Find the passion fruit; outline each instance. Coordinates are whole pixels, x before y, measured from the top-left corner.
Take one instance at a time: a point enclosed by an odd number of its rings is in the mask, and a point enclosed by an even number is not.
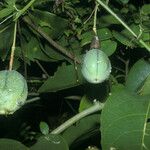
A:
[[[85,55],[83,59],[82,70],[81,70],[84,77],[88,82],[95,84],[100,83],[106,80],[109,76],[111,72],[111,65],[110,61],[108,57],[104,52],[99,49],[92,49],[88,51]]]
[[[4,71],[0,71],[0,114],[12,114],[17,110],[25,103],[27,96],[28,92],[27,83],[23,76],[21,74],[14,70],[8,71],[10,70],[2,70]]]

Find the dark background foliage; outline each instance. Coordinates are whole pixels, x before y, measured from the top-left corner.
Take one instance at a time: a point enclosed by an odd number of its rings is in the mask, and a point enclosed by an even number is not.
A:
[[[28,146],[33,145],[42,134],[39,125],[41,121],[46,122],[50,130],[51,131],[61,124],[66,120],[77,113],[87,107],[87,104],[81,105],[84,100],[90,105],[94,99],[103,102],[107,99],[112,85],[113,83],[122,84],[124,85],[129,71],[138,60],[142,58],[149,61],[149,53],[143,46],[138,44],[138,42],[116,19],[100,6],[97,16],[97,31],[100,39],[101,49],[109,56],[112,66],[112,71],[110,79],[98,85],[93,85],[86,82],[81,75],[81,64],[79,64],[78,60],[82,60],[83,54],[90,49],[90,45],[93,35],[93,16],[90,17],[95,6],[95,2],[93,0],[85,1],[73,0],[75,1],[63,0],[46,0],[36,1],[27,9],[23,11],[24,6],[28,4],[31,0],[13,0],[11,1],[7,0],[0,2],[0,57],[0,66],[1,70],[8,69],[9,65],[11,49],[13,38],[13,34],[14,20],[18,20],[16,47],[13,68],[25,76],[29,90],[28,101],[29,103],[31,98],[40,97],[40,100],[26,104],[14,114],[10,116],[0,116],[0,137],[18,140]],[[109,2],[110,8],[119,16],[135,31],[137,35],[140,33],[140,26],[142,29],[142,34],[140,38],[149,45],[150,39],[150,20],[149,22],[150,12],[147,10],[150,9],[150,5],[148,0],[115,0]],[[101,147],[100,140],[99,124],[97,122],[93,129],[88,130],[87,134],[83,132],[83,138],[80,134],[70,141],[71,149],[84,149],[91,145]]]

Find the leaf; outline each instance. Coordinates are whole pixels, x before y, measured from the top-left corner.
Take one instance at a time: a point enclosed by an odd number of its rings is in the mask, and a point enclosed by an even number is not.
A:
[[[82,50],[79,40],[77,40],[74,38],[73,38],[69,40],[69,43],[71,47],[71,49],[73,53],[76,57],[80,57],[82,53],[83,48]]]
[[[35,7],[39,7],[43,6],[48,3],[49,4],[51,2],[53,2],[53,0],[41,0],[39,1],[35,1],[33,5]]]
[[[84,80],[83,79],[82,74],[81,76],[80,65],[78,68],[76,72],[75,67],[74,65],[67,65],[63,64],[62,66],[58,67],[58,69],[56,73],[55,72],[54,76],[49,77],[41,87],[40,87],[38,91],[41,92],[54,92],[65,89],[77,86],[83,83]],[[77,81],[78,79],[78,83]]]
[[[116,1],[123,4],[126,4],[130,1],[128,0],[114,0]]]
[[[75,124],[70,127],[63,132],[62,135],[65,139],[67,141],[68,145],[71,145],[75,140],[81,136],[83,137],[83,135],[85,135],[89,133],[91,132],[89,131],[95,130],[95,127],[96,129],[99,125],[99,120],[100,114],[92,114],[94,115],[90,115],[83,118]]]
[[[111,15],[105,15],[101,16],[101,18],[99,22],[100,25],[102,26],[106,26],[114,24],[120,24],[120,22],[115,18]]]
[[[133,36],[131,41],[131,34],[130,36],[126,35],[128,36],[124,35],[125,34],[121,32],[113,31],[112,33],[115,38],[120,42],[125,45],[129,47],[134,47],[136,44],[134,39]]]
[[[40,137],[37,142],[37,143],[33,145],[30,149],[33,150],[44,150],[42,149],[47,150],[69,150],[68,145],[67,145],[65,140],[64,139],[64,138],[59,135],[52,134],[48,134],[50,135]]]
[[[59,52],[54,48],[53,49],[50,45],[46,44],[45,45],[45,46],[43,50],[47,55],[48,56],[50,56],[48,57],[54,60],[54,61],[63,60],[66,58],[66,57]]]
[[[106,40],[112,38],[112,34],[110,30],[107,28],[101,28],[103,29],[98,29],[97,32],[98,35],[101,40]]]
[[[67,20],[56,15],[47,11],[41,11],[37,9],[35,9],[34,12],[33,12],[31,17],[33,21],[37,24],[42,27],[42,28],[50,37],[55,38],[56,38],[62,34],[63,34],[64,31],[68,25],[68,21]]]
[[[6,17],[11,14],[14,10],[14,8],[3,8],[0,12],[0,19],[4,19],[2,18]]]
[[[107,41],[102,41],[101,44],[101,50],[105,52],[106,55],[107,53],[107,56],[111,56],[116,50],[117,46],[117,42],[109,40],[105,40]]]
[[[0,139],[0,149],[3,150],[30,150],[28,148],[19,142],[15,140],[9,139]]]
[[[105,150],[111,149],[122,150],[143,150],[150,149],[150,145],[148,141],[150,140],[150,134],[148,118],[149,117],[150,109],[149,111],[150,105],[150,97],[146,97],[133,94],[131,94],[125,90],[126,89],[122,86],[118,86],[114,87],[110,95],[105,104],[105,106],[103,110],[102,109],[101,119],[102,149]]]
[[[149,15],[150,13],[150,4],[146,4],[144,5],[143,5],[141,9],[142,13],[146,14],[144,15]]]
[[[138,92],[143,84],[144,80],[150,75],[150,63],[144,60],[145,59],[141,59],[139,60],[134,64],[129,73],[127,77],[126,84],[127,91],[128,90],[132,92]]]
[[[32,37],[29,42],[24,41],[26,40],[21,40],[24,42],[22,43],[24,48],[25,52],[24,51],[25,57],[26,57],[32,61],[35,61],[33,60],[37,59],[45,61],[50,61],[50,59],[41,49],[40,44],[39,46],[40,42],[34,37]]]
[[[149,95],[150,93],[150,75],[148,75],[148,76],[144,82],[143,85],[139,91],[138,94],[143,95]]]
[[[18,58],[14,57],[13,68],[13,70],[17,70],[20,66],[20,60],[19,62]]]
[[[100,40],[106,40],[112,38],[112,36],[111,31],[107,28],[101,28],[103,29],[98,29],[97,32],[98,36]],[[83,33],[81,36],[81,45],[82,47],[90,43],[91,43],[92,39],[94,36],[93,32],[91,31],[90,31]]]
[[[40,131],[41,131],[43,135],[47,135],[49,132],[49,127],[47,123],[42,121],[40,123]]]
[[[11,45],[12,47],[13,35],[13,30],[14,24],[10,24],[10,25],[4,28],[5,29],[0,29],[0,39],[1,45],[0,43],[1,58],[4,59],[5,59],[8,53],[8,50],[9,52]]]
[[[5,1],[10,9],[12,7],[13,9],[16,2],[16,0],[5,0]]]
[[[124,30],[120,32],[114,31],[113,30],[113,35],[118,41],[127,46],[132,47],[139,46],[139,44],[141,48],[142,47],[144,46],[140,44],[139,43],[127,29],[124,29]],[[142,30],[138,25],[132,24],[130,27],[134,33],[138,36],[139,36],[139,38],[146,42],[150,40],[149,31],[146,31],[143,27],[143,31],[140,30]]]
[[[86,109],[93,105],[92,101],[90,101],[88,97],[85,95],[84,95],[81,100],[80,103],[79,108],[79,112],[81,112]]]

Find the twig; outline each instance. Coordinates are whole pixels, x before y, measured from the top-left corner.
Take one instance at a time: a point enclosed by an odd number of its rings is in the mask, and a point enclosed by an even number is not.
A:
[[[85,20],[83,24],[85,24],[90,20],[93,15],[95,11],[95,7],[94,9],[88,18]]]
[[[104,8],[113,16],[128,30],[139,42],[141,44],[150,52],[150,46],[147,45],[143,40],[138,38],[138,36],[126,23],[113,12],[107,5],[100,0],[97,0],[98,3]]]
[[[40,97],[36,97],[31,99],[30,99],[25,102],[25,104],[27,104],[40,100]]]
[[[49,76],[49,75],[42,65],[40,63],[37,59],[36,61],[35,61],[40,68],[46,75],[48,78]]]
[[[16,37],[17,27],[17,22],[15,22],[14,29],[13,42],[11,49],[11,52],[9,64],[9,70],[12,70],[13,63],[14,59],[14,54],[16,41]]]
[[[2,24],[13,16],[15,14],[12,14],[6,18],[2,21],[0,22],[0,26]]]
[[[61,125],[52,131],[51,134],[59,134],[69,127],[76,122],[86,116],[95,112],[102,110],[104,106],[104,103],[97,102],[93,105],[95,106],[92,106],[89,108],[85,110],[80,113],[79,113],[65,122]]]
[[[116,80],[118,78],[125,78],[125,75],[119,75],[115,76]]]
[[[79,65],[81,62],[76,58],[75,57],[75,56],[69,52],[64,48],[58,44],[50,37],[39,27],[38,27],[34,24],[31,22],[30,18],[26,16],[26,17],[23,18],[24,23],[25,22],[30,26],[41,35],[54,47],[58,50],[63,54],[70,58],[71,60],[76,61]]]
[[[126,72],[122,69],[114,66],[113,66],[113,68],[124,73]]]
[[[128,75],[129,69],[129,60],[126,60],[125,67],[125,82],[126,80]]]
[[[116,57],[122,62],[123,62],[125,65],[126,61],[118,55]]]
[[[28,96],[39,96],[39,93],[34,92],[30,92],[29,91]]]

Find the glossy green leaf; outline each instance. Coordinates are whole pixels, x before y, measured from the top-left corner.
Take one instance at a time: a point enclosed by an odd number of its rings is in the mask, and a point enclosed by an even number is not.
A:
[[[70,44],[71,48],[71,52],[77,57],[80,57],[82,53],[82,50],[84,49],[82,49],[79,41],[73,38],[67,43]],[[68,44],[68,46],[69,46],[69,45]]]
[[[20,62],[16,56],[14,59],[13,65],[13,69],[16,70],[20,67],[21,63],[20,65]]]
[[[106,41],[102,41],[101,44],[101,48],[100,49],[104,52],[106,52],[104,53],[108,55],[106,56],[110,56],[116,51],[117,47],[117,42],[110,40],[104,40]]]
[[[102,149],[105,150],[111,149],[128,150],[143,150],[150,149],[150,132],[149,128],[150,128],[148,120],[150,111],[150,97],[146,97],[133,94],[131,94],[127,91],[125,89],[123,86],[117,86],[112,89],[112,90],[111,94],[107,100],[101,114],[101,128],[102,141],[101,139],[102,145]]]
[[[66,140],[69,146],[70,145],[75,141],[75,140],[81,136],[83,137],[83,135],[85,135],[96,129],[98,127],[99,127],[100,122],[99,121],[100,114],[93,114],[95,115],[90,115],[85,117],[80,120],[75,124],[70,127],[63,132],[62,135]]]
[[[142,39],[146,42],[150,40],[150,38],[149,34],[150,30],[149,28],[146,24],[144,25],[143,25],[141,30],[142,30],[141,34],[142,33],[140,37],[138,37]],[[149,22],[144,22],[147,23]],[[139,28],[138,27],[138,29],[139,29]],[[139,32],[138,31],[138,33],[139,33]]]
[[[49,4],[51,2],[53,2],[53,0],[41,0],[39,1],[35,1],[33,4],[34,7],[39,7]]]
[[[141,95],[150,95],[150,75],[148,75],[148,76],[141,87],[141,89],[139,89],[138,93]]]
[[[97,32],[98,36],[100,40],[106,40],[112,38],[112,36],[111,31],[107,28],[101,28],[103,29],[98,29]],[[81,46],[84,46],[90,43],[91,43],[92,39],[94,35],[92,31],[90,31],[83,33],[81,36]]]
[[[0,11],[0,19],[4,19],[2,18],[9,16],[14,10],[14,8],[5,8],[1,10]]]
[[[140,45],[142,47],[144,46],[140,44],[127,29],[124,29],[124,30],[120,32],[114,31],[113,32],[113,36],[120,42],[125,45],[129,47],[135,47]],[[140,28],[140,26],[138,25],[132,24],[130,27],[137,36],[139,36],[139,38],[146,42],[150,40],[149,32],[144,29]]]
[[[144,5],[143,5],[141,9],[142,13],[147,14],[145,15],[149,15],[150,13],[150,4],[146,4]]]
[[[47,135],[49,132],[49,127],[47,123],[42,121],[41,123],[40,121],[40,131],[43,133],[41,134]]]
[[[138,90],[140,90],[143,84],[146,79],[150,74],[150,63],[144,60],[145,59],[141,59],[135,63],[129,72],[128,76],[127,77],[126,83],[126,87],[129,91],[134,92],[138,92]]]
[[[101,26],[106,26],[114,24],[120,24],[120,22],[115,18],[111,15],[105,15],[101,16],[99,23]]]
[[[29,150],[29,148],[28,148],[24,145],[18,141],[10,139],[0,139],[0,149],[3,150]]]
[[[57,49],[54,48],[47,44],[46,44],[43,50],[45,53],[45,55],[46,53],[48,57],[49,55],[49,59],[50,57],[53,61],[64,60],[66,57],[59,52],[58,53]]]
[[[77,70],[76,72],[75,67],[74,65],[67,65],[63,64],[62,66],[58,67],[58,69],[54,75],[55,76],[50,76],[45,82],[39,89],[38,91],[41,92],[54,92],[65,89],[77,86],[83,83],[83,81],[84,81],[82,76],[81,73],[80,68],[81,70],[80,65]]]
[[[31,17],[35,23],[36,23],[42,27],[42,28],[50,37],[55,38],[56,38],[62,34],[63,34],[64,31],[68,25],[68,21],[67,20],[56,15],[47,11],[42,11],[35,9],[33,13],[32,12],[32,17]]]
[[[135,42],[134,38],[132,36],[133,39],[131,40],[131,35],[129,36],[125,36],[124,33],[115,31],[112,32],[114,37],[120,42],[125,45],[129,47],[133,47],[138,44],[135,43]]]
[[[43,136],[38,139],[37,143],[33,145],[30,149],[31,150],[44,150],[42,149],[47,150],[69,150],[68,144],[67,146],[65,139],[64,141],[64,138],[59,135],[52,134],[48,134],[50,135]]]
[[[107,28],[101,28],[103,29],[98,29],[97,32],[98,36],[100,40],[106,40],[112,38],[112,34],[110,30]]]
[[[114,0],[122,4],[127,4],[129,1],[130,0]]]
[[[7,2],[8,7],[13,7],[11,8],[15,9],[14,6],[16,2],[16,0],[5,0],[6,4]]]
[[[90,101],[88,97],[85,95],[84,95],[81,100],[80,103],[79,108],[79,112],[81,112],[86,109],[93,105],[92,101]]]
[[[4,27],[6,28],[0,28],[0,44],[1,42],[0,46],[1,58],[4,59],[5,59],[8,54],[9,51],[12,45],[13,37],[14,24],[9,24],[11,25]]]
[[[34,38],[31,38],[29,42],[26,42],[24,39],[23,44],[23,46],[25,51],[24,52],[25,58],[26,56],[29,60],[34,61],[36,59],[42,60],[45,61],[49,61],[50,59],[42,50],[39,44],[40,44],[38,40],[37,39],[33,37]]]

